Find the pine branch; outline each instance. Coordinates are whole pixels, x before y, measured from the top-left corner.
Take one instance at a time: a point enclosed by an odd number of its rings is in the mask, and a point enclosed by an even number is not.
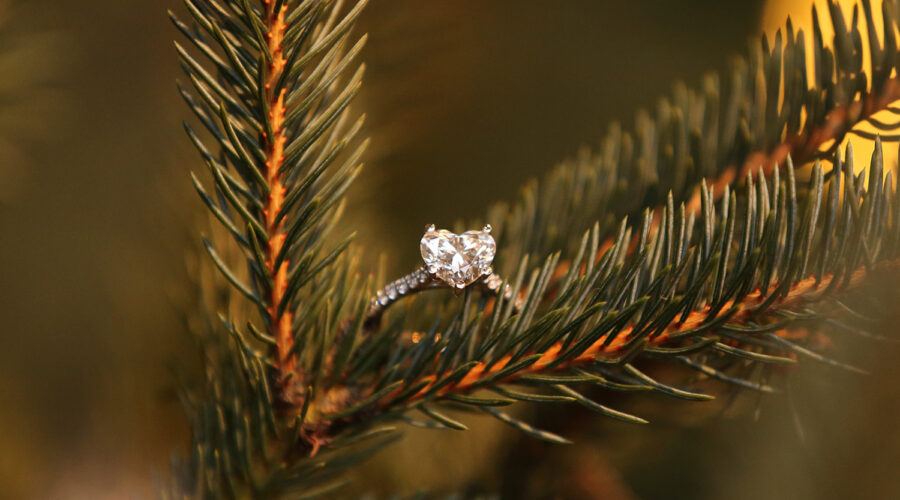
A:
[[[735,346],[720,343],[720,339],[716,337],[697,339],[703,331],[717,332],[732,329],[742,331],[741,325],[751,322],[764,323],[777,321],[779,312],[819,301],[822,290],[828,288],[832,281],[841,280],[841,276],[827,275],[820,284],[814,277],[809,277],[790,286],[785,296],[775,300],[773,306],[761,312],[757,310],[759,303],[778,289],[778,285],[773,285],[767,294],[759,291],[744,298],[740,303],[728,302],[722,307],[727,311],[727,320],[717,322],[718,318],[710,319],[710,308],[691,311],[685,320],[673,323],[651,338],[642,346],[644,351],[663,355],[676,353],[681,354],[713,346],[729,352],[736,351]],[[513,383],[519,380],[538,383],[561,384],[572,382],[600,382],[584,372],[573,379],[548,377],[529,378],[529,375],[567,371],[573,368],[606,362],[619,363],[641,335],[632,324],[620,331],[609,341],[605,337],[597,340],[576,356],[565,353],[562,342],[555,343],[528,366],[516,371],[508,372],[504,378],[496,376],[505,371],[512,359],[512,354],[503,357],[488,369],[486,364],[480,362],[468,371],[460,381],[433,392],[439,398],[448,394],[464,393],[486,385],[485,380],[489,381],[491,385]],[[864,269],[859,269],[851,274],[843,289],[852,289],[860,284],[869,272]],[[653,350],[653,346],[665,346],[691,336],[691,345],[671,348],[667,350]],[[410,400],[431,393],[436,380],[433,376]],[[878,271],[896,272],[900,266],[900,260],[894,260],[877,267]],[[748,351],[741,354],[759,361],[769,355]],[[719,372],[712,372],[701,365],[689,365],[717,379]],[[792,363],[793,358],[769,356],[769,360]],[[735,379],[727,379],[723,381],[745,385],[744,381],[739,382]],[[778,328],[774,333],[784,332],[784,328]],[[760,389],[757,385],[751,383],[750,387]],[[678,359],[690,361],[690,357]]]
[[[317,424],[322,435],[382,416],[391,417],[419,407],[439,425],[455,427],[434,414],[434,404],[448,403],[478,408],[541,439],[562,443],[563,438],[537,430],[494,408],[517,400],[550,401],[554,397],[517,392],[511,385],[545,389],[616,419],[643,423],[643,419],[587,399],[577,391],[577,386],[595,384],[614,390],[653,391],[685,399],[706,400],[712,397],[657,381],[636,367],[647,360],[670,359],[706,376],[742,388],[768,392],[775,390],[761,379],[743,378],[748,361],[755,366],[791,363],[802,357],[847,368],[822,354],[816,337],[789,334],[792,327],[820,316],[828,317],[839,299],[858,288],[869,274],[900,272],[900,205],[889,174],[884,182],[880,140],[868,168],[868,189],[854,171],[851,151],[833,162],[842,171],[826,181],[823,167],[817,163],[807,189],[799,189],[789,157],[785,180],[777,167],[768,181],[762,172],[737,196],[727,186],[719,204],[713,204],[714,194],[704,183],[704,206],[699,218],[685,216],[683,204],[675,218],[664,212],[657,227],[649,210],[638,229],[623,222],[614,246],[600,253],[598,226],[586,235],[559,289],[549,294],[549,277],[559,257],[553,254],[532,275],[524,300],[546,304],[513,316],[501,299],[474,304],[470,297],[448,324],[436,327],[407,346],[392,345],[400,322],[386,328],[388,332],[364,339],[338,387],[357,387],[360,398],[334,413],[321,416],[329,425]],[[512,398],[485,399],[468,395],[478,389],[492,389]],[[638,244],[629,248],[630,232],[639,233]]]
[[[775,241],[799,230],[794,195],[791,207],[778,207],[788,197],[776,177],[774,191],[769,192],[765,174],[792,151],[805,161],[829,139],[841,139],[854,125],[895,99],[896,83],[890,76],[896,64],[894,3],[885,3],[884,50],[875,42],[869,55],[873,72],[871,79],[862,70],[861,44],[851,42],[860,38],[855,17],[848,29],[837,5],[829,7],[835,29],[835,51],[825,47],[817,21],[814,29],[816,72],[812,90],[807,85],[804,38],[788,24],[785,46],[779,33],[772,49],[764,39],[748,63],[737,65],[727,105],[720,112],[716,79],[709,79],[704,97],[678,90],[675,105],[663,104],[657,123],[644,116],[638,118],[639,147],[615,126],[598,154],[585,153],[554,171],[540,189],[534,184],[525,190],[521,204],[510,209],[500,204],[487,217],[494,225],[505,273],[527,269],[527,254],[541,255],[559,248],[577,249],[576,263],[566,262],[558,268],[552,256],[524,288],[522,270],[514,284],[529,304],[543,303],[542,296],[558,296],[540,322],[532,322],[536,307],[526,307],[525,318],[512,318],[502,304],[473,320],[465,308],[448,328],[454,332],[487,327],[488,345],[472,348],[474,336],[466,340],[436,342],[437,326],[407,354],[379,345],[394,337],[402,318],[361,348],[367,359],[380,353],[387,357],[387,366],[417,362],[405,371],[395,368],[376,377],[381,383],[405,378],[428,364],[422,360],[438,359],[438,373],[409,383],[412,388],[422,384],[414,396],[428,399],[449,391],[464,379],[463,390],[495,384],[524,370],[565,366],[591,348],[595,354],[629,346],[624,355],[633,356],[648,347],[631,341],[632,329],[654,327],[654,342],[666,342],[668,323],[707,318],[703,325],[673,332],[678,339],[701,328],[712,331],[721,322],[737,329],[743,322],[771,320],[789,309],[772,308],[787,296],[806,296],[796,289],[809,276],[779,276],[773,270],[757,283],[765,306],[750,317],[745,302],[717,302],[713,312],[692,309],[703,301],[699,289],[714,289],[718,299],[727,292],[749,300],[750,282],[762,273],[749,265],[778,267],[793,256],[771,254]],[[607,217],[575,248],[565,241],[592,217],[633,211],[636,202],[652,196],[655,185],[673,186],[665,207],[645,213],[639,230],[620,224],[617,237],[599,243],[612,225]],[[719,195],[730,196],[729,182],[739,170],[734,165],[742,165],[747,199],[756,199],[755,220],[747,219],[740,248],[729,240],[742,225],[723,208],[728,237],[714,232],[715,208],[711,208]],[[559,322],[559,316],[578,319],[582,328],[604,316],[603,328],[619,330],[620,337],[604,329],[595,330],[593,342],[576,341],[575,327],[566,324],[568,338],[557,346],[541,338]],[[692,191],[690,176],[707,172],[718,178],[676,209],[675,200]],[[602,292],[590,287],[625,282],[631,285],[613,294],[614,304],[593,302]],[[522,348],[511,354],[506,349],[527,338],[529,347],[569,349],[562,362],[542,351]],[[465,349],[476,368],[461,372],[446,360]],[[637,276],[652,278],[656,295],[640,297]],[[692,296],[675,299],[673,284],[693,281]],[[856,262],[871,264],[872,242],[857,248]],[[835,216],[832,208],[830,228],[817,237],[833,242],[837,240]],[[733,348],[730,352],[768,360],[784,357]],[[822,255],[814,280],[825,280],[827,265],[836,263]],[[819,199],[806,228],[814,236],[819,216]],[[747,169],[757,162],[763,165],[755,188]],[[739,270],[746,282],[725,286],[727,276]],[[368,361],[348,379],[352,380],[382,362]],[[767,244],[752,249],[750,227],[757,238],[771,238]],[[574,295],[573,283],[588,287],[592,292]],[[846,280],[834,277],[825,289],[833,289]],[[724,379],[724,374],[703,365],[701,370]],[[695,228],[702,233],[702,242],[691,243]],[[869,23],[870,40],[879,40],[873,24]],[[498,351],[506,353],[486,361],[479,358]],[[576,296],[576,311],[564,308]],[[715,342],[720,351],[730,349],[726,343]],[[699,124],[699,130],[691,135],[689,124]],[[670,294],[665,301],[659,297],[660,289]],[[660,316],[647,319],[646,308]],[[805,274],[811,258],[807,256],[802,267]],[[583,254],[599,256],[593,263]],[[651,267],[646,254],[657,260]],[[583,350],[573,355],[573,344]],[[637,339],[652,339],[644,332]],[[444,330],[441,340],[451,336]]]
[[[727,165],[711,183],[720,194],[729,183],[743,178],[761,168],[768,172],[791,156],[799,166],[817,159],[828,161],[850,133],[873,140],[875,136],[857,129],[861,123],[874,124],[881,131],[880,140],[898,141],[900,136],[882,134],[899,129],[900,123],[888,124],[872,117],[879,112],[892,109],[890,105],[900,98],[900,79],[892,76],[899,63],[895,27],[899,22],[896,3],[889,0],[882,3],[883,26],[880,34],[874,22],[870,0],[863,0],[861,4],[866,14],[866,32],[869,42],[868,53],[863,52],[858,21],[858,5],[854,6],[851,23],[847,25],[841,7],[835,2],[828,2],[828,13],[834,35],[829,48],[823,36],[817,8],[813,5],[813,46],[808,55],[803,30],[795,33],[789,18],[785,31],[786,44],[782,45],[782,31],[777,32],[774,44],[770,47],[766,37],[762,38],[760,56],[764,62],[758,64],[757,81],[767,82],[762,99],[767,105],[780,107],[772,116],[766,117],[765,127],[774,129],[782,137],[775,146],[764,145],[746,155],[739,170],[733,163]],[[699,210],[701,205],[701,190],[694,189],[686,205],[688,212]],[[809,83],[805,65],[810,58],[814,61],[814,80]],[[807,111],[806,122],[798,129],[790,125],[799,123],[801,109]],[[863,62],[866,57],[872,70],[871,79],[863,70]],[[784,95],[784,100],[780,105],[767,96]],[[739,86],[751,88],[753,83],[746,81]]]
[[[204,202],[232,235],[246,258],[246,272],[232,268],[207,241],[207,249],[222,273],[256,307],[264,327],[250,326],[275,341],[269,345],[276,378],[276,398],[286,408],[299,408],[311,373],[298,358],[301,353],[296,341],[305,325],[296,321],[296,312],[303,302],[303,285],[312,283],[340,254],[322,247],[344,191],[358,170],[358,159],[364,145],[348,155],[346,150],[361,123],[347,126],[347,106],[358,89],[363,66],[349,79],[343,75],[365,40],[364,36],[349,49],[348,33],[365,2],[358,2],[345,12],[340,2],[308,1],[299,3],[267,0],[258,8],[245,1],[186,0],[185,4],[196,25],[193,29],[172,15],[173,22],[214,69],[216,77],[182,45],[175,44],[193,88],[193,94],[182,88],[184,98],[211,138],[205,141],[186,123],[188,134],[199,150],[212,177],[212,192],[194,176],[195,185]],[[334,166],[342,155],[346,163]]]
[[[339,473],[396,439],[396,419],[427,427],[463,430],[465,425],[440,411],[444,405],[488,414],[537,438],[564,444],[566,438],[536,428],[499,409],[516,401],[577,403],[612,418],[637,423],[646,421],[582,395],[583,386],[597,385],[614,391],[655,392],[690,400],[708,400],[711,396],[654,379],[643,367],[665,361],[738,388],[767,392],[778,390],[765,379],[766,367],[791,364],[802,358],[848,367],[826,356],[820,336],[792,331],[822,318],[843,329],[870,335],[840,320],[841,315],[862,316],[843,302],[873,272],[895,272],[900,266],[900,201],[890,173],[885,179],[879,138],[866,175],[856,176],[850,151],[843,160],[837,151],[841,139],[864,119],[887,131],[870,117],[898,97],[895,2],[884,2],[884,30],[879,34],[869,20],[870,53],[863,55],[856,11],[849,27],[835,4],[829,8],[835,30],[834,49],[826,47],[816,20],[813,49],[806,51],[803,34],[792,29],[752,48],[750,59],[736,64],[726,93],[711,76],[700,94],[677,88],[673,102],[663,102],[655,120],[640,114],[634,133],[614,126],[597,153],[585,152],[525,188],[518,204],[494,206],[488,213],[500,251],[496,264],[525,306],[517,313],[511,300],[467,292],[461,301],[431,297],[390,311],[377,330],[364,323],[372,280],[363,284],[349,237],[336,246],[328,236],[338,221],[344,192],[355,177],[365,144],[351,148],[362,121],[350,122],[347,110],[363,72],[347,73],[366,38],[353,43],[349,33],[364,2],[266,0],[255,6],[247,0],[184,0],[194,26],[172,19],[193,47],[176,46],[193,90],[180,89],[204,131],[185,126],[209,173],[192,177],[199,195],[230,241],[211,236],[204,244],[234,299],[200,337],[207,368],[202,387],[182,394],[192,424],[194,452],[176,488],[198,496],[304,497],[328,494],[341,486]],[[807,185],[797,184],[792,158],[802,162],[817,160]],[[815,75],[806,75],[806,56],[815,59]],[[870,59],[872,74],[862,71],[863,57]],[[429,325],[409,336],[407,328]],[[425,421],[409,419],[415,409]]]
[[[228,300],[229,307],[218,304],[218,323],[202,335],[208,377],[200,390],[186,391],[183,397],[193,425],[194,454],[176,490],[194,492],[194,496],[276,496],[310,488],[331,491],[335,471],[350,464],[360,453],[337,454],[327,474],[302,459],[318,446],[294,422],[303,420],[320,382],[323,353],[332,349],[339,318],[362,311],[368,297],[357,282],[354,259],[346,252],[350,237],[335,245],[331,232],[339,220],[344,193],[361,168],[359,161],[367,143],[354,141],[363,119],[351,120],[349,105],[359,88],[364,66],[352,67],[366,39],[351,36],[352,28],[366,1],[326,0],[184,0],[190,19],[186,23],[170,12],[171,21],[191,45],[175,44],[190,85],[178,88],[203,130],[185,122],[186,133],[201,155],[208,174],[191,174],[194,185],[205,205],[230,238],[203,238],[207,252],[238,300]]]
[[[579,242],[573,238],[599,218],[606,248],[621,216],[640,217],[644,208],[653,205],[657,216],[661,213],[667,192],[671,191],[675,204],[685,201],[687,214],[701,209],[700,181],[705,179],[720,196],[726,186],[741,181],[761,167],[768,174],[789,155],[798,166],[818,159],[828,161],[849,132],[900,98],[900,82],[894,74],[900,72],[896,35],[899,21],[896,1],[889,0],[882,3],[883,25],[880,30],[872,21],[865,24],[871,49],[863,53],[857,7],[849,24],[837,3],[829,2],[828,15],[834,34],[830,47],[822,34],[819,12],[813,8],[813,45],[808,48],[803,30],[795,30],[790,20],[771,42],[765,36],[751,47],[748,57],[735,61],[728,75],[706,75],[701,89],[691,90],[678,84],[671,98],[661,100],[655,118],[644,112],[638,113],[633,131],[614,123],[596,151],[586,149],[559,166],[541,182],[527,185],[518,206],[497,205],[488,214],[506,264],[500,271],[509,275],[525,253],[541,255],[563,248],[573,249]],[[896,129],[900,122],[878,130],[883,135]],[[812,75],[807,72],[806,61],[815,61]],[[869,75],[862,69],[865,60],[873,70]],[[566,203],[548,204],[566,195]],[[871,10],[868,0],[863,10]]]

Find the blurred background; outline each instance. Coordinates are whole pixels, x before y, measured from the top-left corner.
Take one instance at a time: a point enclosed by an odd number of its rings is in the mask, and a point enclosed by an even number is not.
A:
[[[201,208],[190,188],[188,172],[201,166],[179,124],[188,114],[174,87],[178,71],[166,9],[181,9],[176,0],[0,0],[0,309],[0,498],[154,498],[154,483],[166,479],[169,454],[185,452],[188,430],[173,396],[171,366],[189,359],[178,297],[186,284],[185,253],[196,247]],[[371,35],[363,56],[368,67],[364,89],[354,108],[368,114],[366,129],[373,141],[365,172],[351,194],[346,231],[358,230],[371,262],[391,250],[393,271],[404,272],[416,264],[416,241],[423,225],[476,216],[492,201],[512,198],[522,183],[599,139],[612,119],[629,125],[638,107],[652,109],[677,79],[696,87],[705,71],[723,69],[759,32],[773,33],[789,14],[808,28],[810,0],[594,1],[456,1],[376,0],[368,7],[358,29]],[[806,363],[790,380],[790,393],[762,400],[740,398],[731,406],[654,400],[627,402],[625,409],[647,415],[654,424],[637,428],[570,409],[545,410],[531,417],[581,443],[559,448],[531,441],[492,422],[470,419],[471,433],[409,432],[406,439],[359,470],[355,491],[410,493],[419,489],[497,492],[508,498],[900,498],[900,429],[900,348],[853,339],[841,345],[843,359],[856,360],[873,372],[863,378]]]

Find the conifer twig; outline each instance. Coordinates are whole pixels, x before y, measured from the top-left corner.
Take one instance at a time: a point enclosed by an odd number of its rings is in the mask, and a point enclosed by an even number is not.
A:
[[[722,308],[729,311],[729,322],[741,324],[751,320],[762,322],[773,319],[774,308],[800,307],[808,302],[817,302],[823,299],[824,292],[833,285],[846,292],[854,289],[860,285],[870,272],[863,266],[852,273],[849,279],[840,285],[834,285],[842,280],[841,276],[828,275],[821,283],[816,277],[811,276],[791,286],[785,296],[776,300],[768,310],[760,311],[755,309],[768,294],[760,292],[747,296],[741,303],[727,302]],[[599,339],[577,356],[559,363],[559,356],[563,349],[562,343],[556,343],[542,353],[540,357],[526,368],[511,373],[505,378],[492,378],[491,384],[513,383],[519,378],[541,373],[563,372],[575,367],[609,360],[618,361],[633,346],[634,328],[629,326],[616,334],[611,340]],[[508,355],[496,362],[488,369],[486,363],[479,363],[466,372],[461,380],[432,392],[437,376],[430,376],[426,385],[407,401],[411,402],[427,394],[434,394],[438,396],[468,392],[482,386],[481,381],[503,371],[511,361]],[[705,326],[709,321],[710,307],[690,312],[685,320],[672,323],[648,341],[647,346],[662,346],[681,339]],[[876,267],[873,271],[892,273],[900,272],[900,258]],[[385,395],[382,402],[390,402],[396,394]],[[770,286],[770,293],[778,289],[779,283]],[[785,332],[777,329],[776,335]]]
[[[741,387],[773,392],[769,385],[730,374],[737,360],[780,364],[800,355],[838,366],[846,366],[815,351],[812,338],[788,333],[794,322],[817,316],[814,308],[856,289],[871,272],[892,273],[900,269],[900,228],[895,215],[900,212],[890,174],[884,183],[880,140],[876,140],[865,189],[853,169],[852,153],[834,158],[835,173],[826,183],[823,166],[816,164],[808,187],[799,189],[788,157],[785,179],[777,167],[768,181],[762,172],[737,196],[727,186],[719,203],[705,183],[701,214],[671,218],[665,208],[656,225],[649,210],[642,222],[635,245],[624,221],[612,246],[600,252],[597,226],[582,239],[581,247],[556,289],[551,290],[545,277],[556,268],[557,257],[552,255],[534,275],[521,297],[543,313],[514,315],[501,303],[485,303],[472,312],[470,304],[442,331],[432,330],[407,349],[395,347],[386,371],[376,370],[377,387],[359,391],[365,402],[343,412],[328,427],[343,428],[378,414],[389,415],[425,404],[447,401],[471,406],[496,406],[502,402],[468,396],[474,390],[519,384],[547,386],[573,398],[575,383],[595,383],[622,390],[644,387],[680,398],[707,399],[705,395],[665,384],[637,370],[632,360],[670,357],[704,375]],[[581,403],[615,419],[641,420],[587,399]],[[343,383],[356,387],[367,379],[351,369]],[[385,344],[378,336],[365,339],[360,351],[367,352],[365,344]],[[543,439],[544,434],[522,423],[515,425]]]
[[[282,45],[285,29],[285,16],[289,7],[283,4],[279,7],[274,0],[264,0],[265,10],[265,34],[269,59],[264,84],[265,89],[264,96],[268,110],[266,129],[271,136],[264,133],[266,177],[268,192],[264,207],[266,236],[266,270],[273,283],[267,306],[271,335],[275,340],[277,368],[279,372],[279,383],[286,402],[297,405],[299,396],[292,387],[294,381],[301,380],[302,376],[296,372],[296,359],[293,353],[294,335],[292,328],[293,313],[289,310],[279,313],[287,286],[287,271],[291,263],[288,259],[283,259],[275,268],[278,257],[282,250],[286,236],[284,232],[284,219],[277,219],[283,207],[285,189],[281,179],[281,171],[284,161],[284,148],[287,138],[284,130],[285,106],[285,89],[275,86],[283,74],[286,61]]]
[[[586,152],[525,187],[518,203],[495,205],[486,216],[495,229],[501,275],[512,277],[510,294],[488,299],[475,293],[452,299],[434,296],[390,312],[383,323],[368,330],[365,322],[372,279],[362,281],[350,237],[333,246],[326,237],[338,222],[344,193],[357,174],[365,142],[351,149],[362,122],[348,119],[348,106],[359,87],[363,68],[346,73],[365,41],[348,36],[365,2],[326,0],[184,0],[192,25],[171,17],[191,46],[176,46],[190,85],[179,90],[204,130],[184,125],[209,174],[191,176],[197,192],[221,231],[203,239],[212,262],[236,300],[216,310],[200,338],[206,369],[199,388],[182,392],[192,427],[193,454],[180,468],[178,495],[191,490],[196,497],[300,497],[330,494],[343,484],[337,474],[394,441],[397,429],[381,422],[403,420],[425,427],[462,430],[467,426],[442,412],[441,406],[461,407],[487,414],[536,438],[560,444],[569,441],[497,409],[517,402],[571,402],[626,423],[647,422],[581,394],[590,385],[631,393],[654,392],[698,402],[712,398],[691,388],[668,384],[641,370],[649,362],[672,361],[690,373],[744,389],[773,393],[779,389],[757,374],[805,358],[853,369],[826,356],[819,336],[795,330],[822,319],[834,327],[875,337],[854,324],[838,321],[833,313],[866,318],[843,300],[872,274],[900,270],[900,201],[890,173],[885,177],[881,138],[874,136],[874,151],[867,168],[857,175],[850,150],[840,156],[840,140],[864,119],[886,133],[892,126],[871,119],[899,95],[896,0],[884,0],[884,29],[867,22],[870,50],[862,54],[857,10],[848,26],[837,4],[828,3],[835,37],[827,48],[814,12],[813,48],[790,24],[770,42],[765,37],[733,71],[729,91],[720,93],[717,77],[708,78],[701,93],[678,87],[672,100],[663,102],[654,120],[642,113],[632,133],[614,126],[596,153]],[[808,183],[797,183],[793,162],[815,161]],[[806,57],[814,58],[814,74],[806,75]],[[408,419],[415,408],[426,421]],[[870,60],[871,72],[862,71],[863,58]],[[421,328],[406,342],[404,331]],[[872,6],[862,1],[869,20]]]

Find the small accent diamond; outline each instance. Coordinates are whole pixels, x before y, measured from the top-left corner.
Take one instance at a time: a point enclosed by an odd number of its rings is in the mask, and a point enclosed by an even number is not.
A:
[[[496,274],[492,274],[485,280],[485,284],[490,290],[495,291],[499,288],[502,283],[502,279]]]

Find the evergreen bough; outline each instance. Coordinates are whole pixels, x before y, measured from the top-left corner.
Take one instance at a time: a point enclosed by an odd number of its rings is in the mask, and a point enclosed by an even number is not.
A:
[[[896,1],[883,2],[883,29],[876,29],[869,0],[861,1],[870,49],[863,53],[858,6],[848,23],[837,4],[828,3],[834,39],[826,44],[815,9],[812,47],[790,23],[771,40],[764,37],[726,76],[708,76],[698,92],[678,86],[653,117],[640,113],[631,132],[614,125],[595,151],[586,150],[525,187],[517,202],[492,206],[483,221],[468,221],[465,228],[491,222],[499,251],[495,265],[526,305],[514,312],[512,301],[467,293],[458,298],[433,293],[405,307],[395,306],[376,329],[363,321],[376,282],[358,267],[360,249],[335,235],[345,191],[359,171],[365,142],[355,138],[362,122],[348,111],[364,71],[356,59],[366,39],[353,34],[353,24],[366,2],[317,0],[185,0],[189,19],[171,18],[188,43],[176,45],[188,81],[179,89],[203,131],[184,125],[201,156],[205,172],[191,176],[197,191],[222,230],[215,229],[203,244],[229,288],[200,290],[213,306],[198,336],[205,364],[204,379],[186,384],[181,394],[192,426],[193,454],[173,467],[172,496],[314,498],[342,487],[341,472],[393,441],[403,423],[440,429],[466,429],[443,408],[466,408],[492,416],[536,438],[564,444],[567,439],[515,418],[501,408],[516,402],[574,402],[611,418],[642,424],[645,420],[583,395],[588,386],[638,393],[655,392],[687,400],[707,400],[713,396],[656,380],[645,368],[655,363],[677,363],[700,376],[752,391],[771,392],[770,368],[808,359],[853,369],[828,355],[821,336],[787,331],[824,319],[846,331],[872,335],[839,315],[860,315],[841,301],[873,272],[893,272],[900,266],[900,202],[891,173],[883,174],[882,141],[899,138],[887,133],[875,139],[870,163],[858,173],[849,147],[842,153],[840,143],[863,120],[886,133],[897,128],[871,117],[899,98]]]

